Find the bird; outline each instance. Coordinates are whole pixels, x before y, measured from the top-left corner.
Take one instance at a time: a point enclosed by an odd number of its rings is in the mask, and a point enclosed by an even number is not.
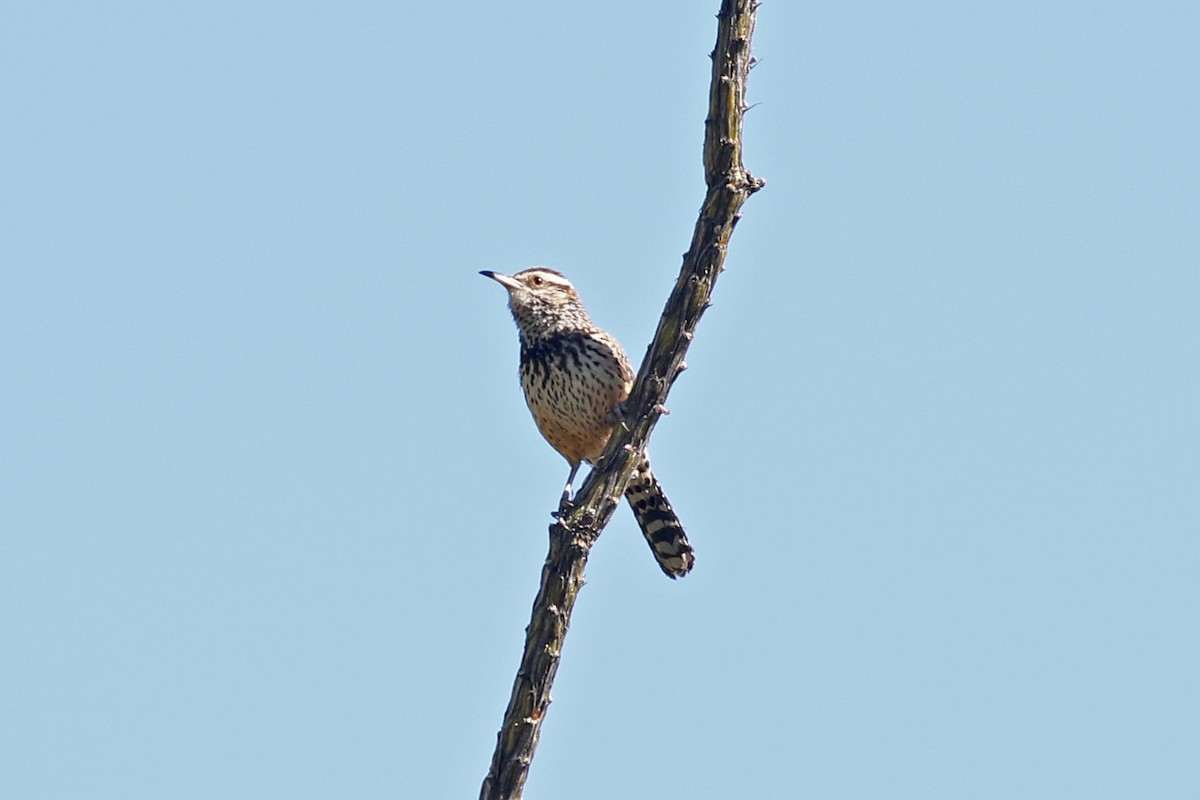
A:
[[[499,283],[507,290],[509,306],[520,336],[520,381],[529,410],[542,436],[571,465],[559,509],[568,508],[573,482],[582,463],[593,465],[602,453],[616,425],[623,424],[624,406],[636,377],[625,351],[614,337],[593,323],[571,281],[560,272],[546,267],[533,267],[508,275],[484,269],[480,274]],[[625,496],[661,570],[672,579],[686,575],[694,567],[694,552],[682,526],[651,469],[648,456],[643,456],[634,470]]]

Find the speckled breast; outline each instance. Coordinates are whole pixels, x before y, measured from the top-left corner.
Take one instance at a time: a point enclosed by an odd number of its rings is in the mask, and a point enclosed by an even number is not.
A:
[[[520,376],[527,403],[539,429],[548,442],[571,463],[593,460],[602,452],[614,425],[614,407],[627,398],[634,377],[627,359],[614,338],[601,331],[591,333],[576,333],[557,335],[522,347]]]

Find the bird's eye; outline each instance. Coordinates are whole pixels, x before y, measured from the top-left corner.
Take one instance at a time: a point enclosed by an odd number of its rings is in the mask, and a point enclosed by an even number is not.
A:
[[[544,278],[539,275],[534,275],[531,280],[534,286],[541,286],[544,282]]]

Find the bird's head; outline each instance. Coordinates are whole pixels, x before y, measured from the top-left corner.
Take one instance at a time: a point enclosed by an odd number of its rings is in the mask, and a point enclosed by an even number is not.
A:
[[[522,333],[534,334],[547,333],[563,328],[572,329],[591,324],[582,305],[578,294],[569,280],[558,271],[544,267],[532,267],[510,275],[485,270],[479,273],[496,281],[506,288],[512,313]]]

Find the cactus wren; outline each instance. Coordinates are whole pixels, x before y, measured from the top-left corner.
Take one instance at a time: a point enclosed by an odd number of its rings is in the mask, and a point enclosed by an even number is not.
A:
[[[505,287],[520,336],[520,378],[526,401],[541,435],[571,464],[563,496],[564,506],[570,496],[573,481],[582,462],[593,463],[601,455],[622,412],[622,405],[628,397],[636,376],[618,340],[592,322],[571,282],[558,271],[536,266],[510,276],[490,271],[480,272]],[[625,495],[662,571],[673,579],[687,574],[693,567],[695,557],[681,524],[651,470],[647,457],[636,468]]]

